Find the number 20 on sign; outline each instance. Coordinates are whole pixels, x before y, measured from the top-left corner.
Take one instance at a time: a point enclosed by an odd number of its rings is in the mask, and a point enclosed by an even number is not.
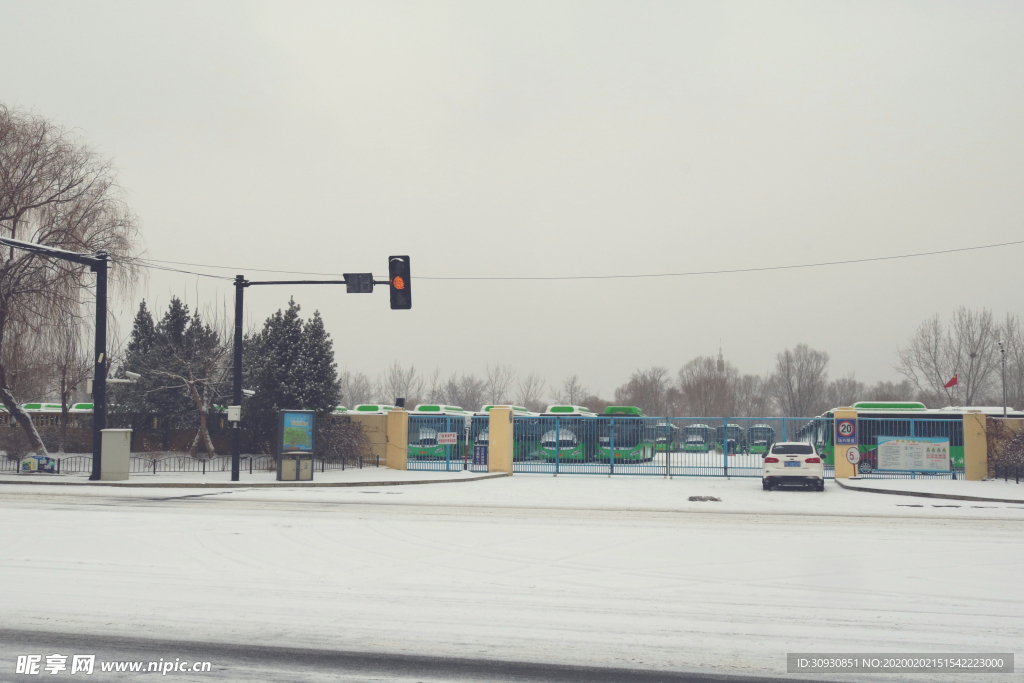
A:
[[[852,419],[842,419],[836,421],[836,445],[857,445],[856,425],[856,421]]]

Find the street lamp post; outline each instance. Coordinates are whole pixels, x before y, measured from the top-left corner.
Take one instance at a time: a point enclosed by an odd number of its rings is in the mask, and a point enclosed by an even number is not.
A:
[[[1005,375],[1006,365],[1006,350],[1003,342],[999,340],[998,344],[1001,356],[1002,372],[1003,407],[1003,416],[1004,418],[1008,417],[1006,387]]]

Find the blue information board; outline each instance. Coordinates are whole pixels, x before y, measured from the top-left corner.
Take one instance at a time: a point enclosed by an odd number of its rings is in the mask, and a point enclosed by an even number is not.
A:
[[[487,465],[488,451],[488,445],[475,445],[473,451],[473,465]]]
[[[279,453],[312,454],[314,449],[314,438],[315,414],[310,411],[285,411],[281,411]]]

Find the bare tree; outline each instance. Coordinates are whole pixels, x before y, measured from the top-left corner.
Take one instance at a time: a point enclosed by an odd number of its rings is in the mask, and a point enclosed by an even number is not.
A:
[[[46,354],[53,376],[54,391],[61,404],[61,414],[59,436],[59,450],[63,453],[67,442],[67,431],[70,419],[70,409],[74,393],[82,387],[93,372],[91,351],[88,338],[91,328],[79,316],[68,316],[52,324],[53,332],[48,336],[49,342]]]
[[[516,382],[516,372],[511,366],[496,362],[487,366],[486,395],[485,400],[489,403],[497,405],[506,405],[511,401]]]
[[[829,407],[844,407],[851,406],[857,401],[865,398],[866,388],[863,383],[855,379],[854,375],[851,373],[848,377],[832,380],[828,385],[826,395],[827,397],[826,402]]]
[[[760,375],[746,374],[736,378],[733,383],[735,400],[735,415],[741,417],[765,417],[773,415],[774,409],[769,379]]]
[[[976,405],[978,400],[986,398],[991,391],[999,363],[997,345],[1000,330],[990,310],[973,311],[961,306],[954,314],[947,328],[943,325],[939,316],[935,315],[920,326],[906,346],[897,348],[898,360],[897,371],[913,383],[919,392],[938,396],[951,404]],[[944,387],[956,375],[958,384],[949,388]]]
[[[635,370],[627,382],[615,390],[615,400],[618,405],[626,405],[639,407],[645,414],[652,416],[668,416],[670,411],[669,392],[671,388],[670,374],[665,367],[654,367],[647,370]]]
[[[827,409],[827,392],[829,356],[827,352],[815,350],[804,344],[798,344],[793,350],[787,349],[777,354],[776,361],[776,368],[771,380],[773,395],[784,416],[791,417],[809,417],[820,414]]]
[[[441,395],[445,404],[460,406],[468,410],[477,410],[483,403],[486,390],[486,382],[472,374],[464,374],[460,376],[453,373],[441,388]]]
[[[123,291],[137,279],[132,260],[136,252],[136,221],[117,188],[111,166],[84,145],[76,136],[38,116],[0,106],[0,235],[82,253],[108,252],[115,264],[111,271],[111,289]],[[0,251],[0,401],[23,428],[37,453],[47,452],[29,416],[19,406],[12,386],[11,367],[4,363],[13,357],[2,348],[12,332],[41,346],[47,324],[62,315],[79,316],[91,278],[84,266],[6,247]]]
[[[872,401],[913,401],[918,393],[913,384],[908,380],[902,380],[901,382],[895,383],[891,381],[880,381],[865,390],[864,399]]]
[[[589,393],[589,388],[581,382],[577,374],[573,374],[563,380],[561,391],[552,391],[551,397],[555,402],[571,405],[579,405]]]
[[[728,416],[736,414],[736,404],[735,387],[739,374],[735,367],[726,361],[722,371],[718,371],[718,362],[713,356],[701,356],[691,360],[680,369],[677,376],[678,389],[681,395],[684,411],[690,416],[699,417]]]
[[[406,398],[406,406],[414,406],[421,402],[425,387],[425,382],[423,376],[419,375],[414,365],[410,365],[407,369],[403,367],[400,361],[395,360],[389,368],[383,372],[378,381],[382,402],[387,403],[393,402],[395,398]]]
[[[543,398],[546,384],[539,374],[531,373],[525,377],[520,378],[517,383],[514,398],[515,404],[525,407],[528,410],[534,412],[542,412],[546,407],[543,402]]]
[[[361,372],[351,372],[346,369],[339,373],[339,381],[341,388],[341,394],[343,402],[350,407],[361,404],[371,403],[375,401],[378,391],[373,381],[365,374]]]
[[[1007,317],[1002,330],[1002,340],[1006,349],[1006,399],[1008,406],[1024,409],[1024,325],[1018,316],[1010,314]],[[998,394],[1001,405],[1002,394],[1001,389]]]

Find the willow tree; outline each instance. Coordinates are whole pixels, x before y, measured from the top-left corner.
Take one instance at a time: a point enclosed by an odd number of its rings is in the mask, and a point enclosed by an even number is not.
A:
[[[0,106],[0,235],[80,253],[108,252],[113,264],[110,275],[111,290],[123,293],[136,279],[133,263],[138,251],[137,219],[123,198],[110,162],[88,147],[77,135],[33,113]],[[92,309],[94,279],[86,266],[4,246],[0,251],[0,401],[23,428],[37,454],[47,452],[29,416],[19,407],[12,377],[20,371],[19,348],[50,349],[68,340],[68,327],[79,324]]]

